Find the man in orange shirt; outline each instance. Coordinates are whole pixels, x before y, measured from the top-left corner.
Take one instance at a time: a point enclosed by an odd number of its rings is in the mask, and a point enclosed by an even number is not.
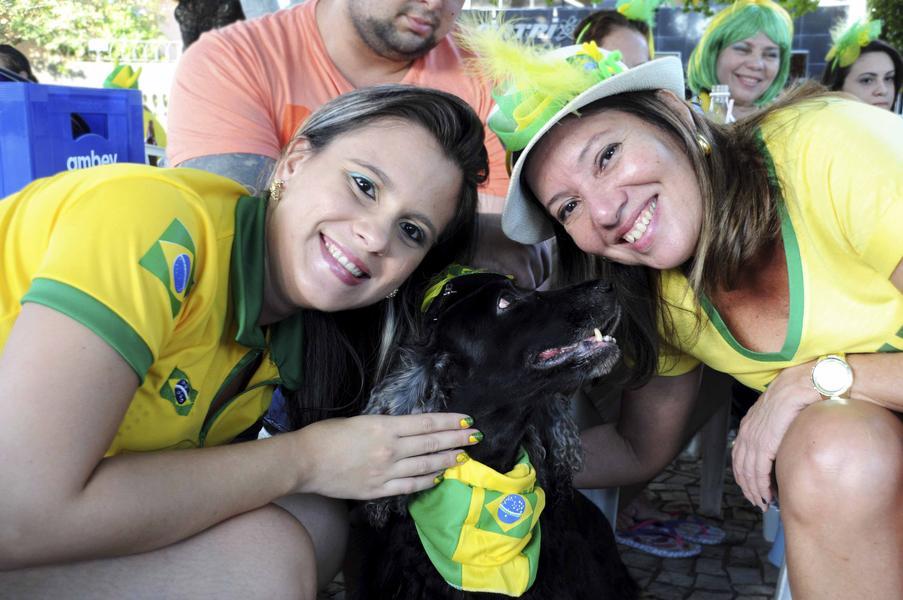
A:
[[[171,94],[168,156],[170,164],[203,169],[231,177],[257,192],[262,191],[277,157],[301,121],[324,102],[356,88],[386,83],[401,83],[441,89],[462,97],[486,121],[493,102],[488,87],[463,71],[463,55],[448,35],[463,4],[462,0],[311,0],[300,5],[204,34],[182,57]],[[499,217],[508,182],[504,151],[496,136],[487,129],[486,144],[490,160],[490,177],[481,195],[483,237],[478,245],[478,265],[514,274],[519,285],[531,288],[543,283],[549,272],[548,252],[545,246],[520,246],[501,235]]]

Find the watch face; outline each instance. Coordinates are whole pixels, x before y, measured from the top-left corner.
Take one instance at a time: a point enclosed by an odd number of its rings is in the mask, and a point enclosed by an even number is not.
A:
[[[813,373],[813,382],[819,392],[827,396],[832,396],[841,394],[846,391],[852,383],[852,374],[850,368],[842,359],[835,357],[827,357],[817,363]]]

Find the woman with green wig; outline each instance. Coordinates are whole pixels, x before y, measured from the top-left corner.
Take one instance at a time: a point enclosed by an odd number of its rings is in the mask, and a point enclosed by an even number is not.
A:
[[[733,117],[741,118],[774,100],[788,79],[793,29],[792,21],[787,11],[771,0],[739,0],[715,15],[707,27],[699,43],[691,54],[687,69],[688,86],[699,98],[704,110],[708,110],[708,95],[714,85],[728,85],[733,102]]]

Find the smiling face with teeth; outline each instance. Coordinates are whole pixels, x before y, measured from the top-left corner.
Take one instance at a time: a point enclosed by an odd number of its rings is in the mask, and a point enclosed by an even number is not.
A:
[[[358,308],[380,301],[408,278],[436,242],[455,214],[462,182],[461,170],[447,158],[434,137],[419,125],[395,120],[382,120],[341,135],[315,152],[303,138],[298,138],[278,166],[276,176],[285,181],[281,201],[270,204],[267,218],[268,304],[286,313],[301,307],[333,312]]]
[[[615,110],[603,110],[565,119],[546,133],[532,151],[525,169],[524,179],[532,192],[553,218],[560,223],[582,251],[625,264],[667,269],[683,264],[695,251],[702,224],[702,200],[697,180],[689,160],[677,141],[660,129],[631,114]]]
[[[760,32],[755,36],[735,42],[724,48],[717,57],[716,74],[721,83],[729,86],[731,95],[737,107],[752,107],[772,84],[780,67],[781,53],[779,46],[763,33]]]

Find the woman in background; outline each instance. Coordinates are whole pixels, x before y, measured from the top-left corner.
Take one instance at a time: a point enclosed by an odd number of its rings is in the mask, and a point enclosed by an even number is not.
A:
[[[608,50],[621,52],[621,61],[631,68],[651,60],[654,55],[652,37],[655,9],[659,2],[654,2],[655,6],[643,2],[618,0],[617,10],[602,10],[591,13],[580,22],[574,30],[574,43],[594,42],[600,47]]]
[[[903,82],[903,58],[898,50],[883,40],[877,39],[881,31],[881,21],[860,22],[859,20],[834,36],[834,43],[826,58],[827,64],[820,81],[832,91],[841,91],[851,94],[863,102],[884,109],[893,110],[899,96]]]
[[[728,85],[733,103],[733,118],[738,119],[751,114],[776,98],[788,79],[790,65],[793,24],[787,11],[771,0],[738,0],[715,15],[706,28],[702,37],[690,56],[687,68],[687,83],[692,92],[698,96],[703,111],[708,112],[709,94],[715,84]]]

